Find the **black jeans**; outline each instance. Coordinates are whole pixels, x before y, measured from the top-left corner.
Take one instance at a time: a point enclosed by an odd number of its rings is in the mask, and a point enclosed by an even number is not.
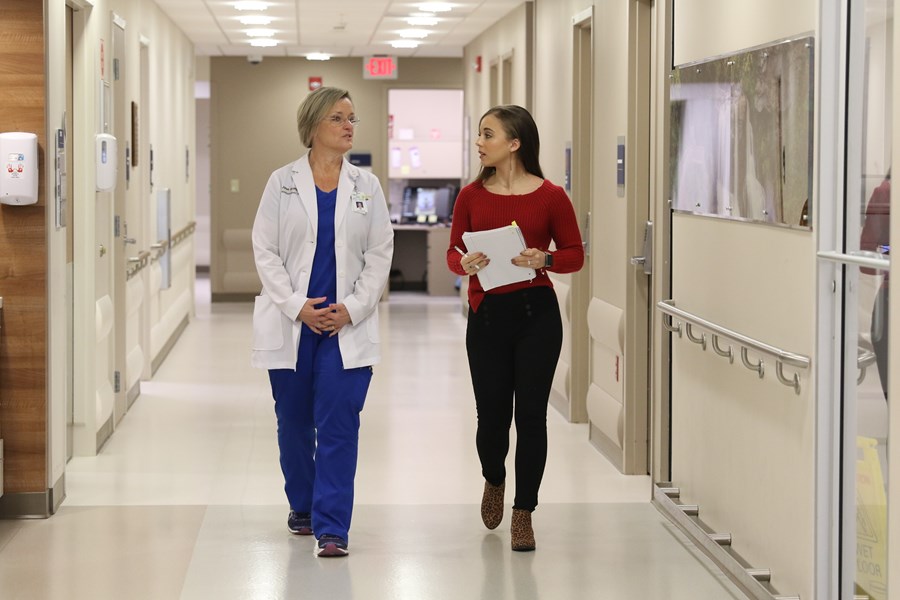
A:
[[[516,492],[514,508],[532,511],[537,506],[539,489],[547,458],[547,435],[546,414],[551,386],[562,344],[562,327],[558,303],[554,289],[547,287],[538,287],[504,294],[486,294],[476,313],[470,310],[467,325],[466,345],[476,404],[478,421],[476,443],[484,478],[493,485],[504,483],[506,476],[505,460],[509,449],[509,430],[514,415],[516,424],[517,440],[515,459]]]

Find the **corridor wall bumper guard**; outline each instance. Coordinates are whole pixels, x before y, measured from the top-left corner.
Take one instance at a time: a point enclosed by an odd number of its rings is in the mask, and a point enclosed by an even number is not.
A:
[[[767,568],[753,568],[732,548],[732,537],[730,533],[719,533],[711,531],[699,517],[700,509],[699,505],[686,505],[680,503],[680,489],[667,482],[654,484],[652,501],[655,507],[696,544],[699,549],[744,593],[753,600],[800,600],[799,596],[782,596],[771,586],[771,571]]]
[[[779,382],[794,389],[796,394],[800,394],[800,376],[794,372],[790,378],[784,374],[784,364],[800,369],[809,369],[811,361],[809,357],[786,351],[749,337],[706,320],[676,307],[674,299],[659,301],[656,307],[663,313],[662,324],[670,332],[677,333],[680,338],[684,332],[689,340],[700,345],[705,351],[707,347],[707,333],[712,336],[711,345],[717,355],[728,358],[730,363],[734,362],[735,353],[731,344],[725,349],[720,344],[719,338],[723,338],[741,347],[740,355],[742,364],[748,369],[756,372],[761,380],[765,375],[764,355],[775,359],[775,373]],[[762,356],[755,363],[750,360],[749,355],[750,350]],[[706,330],[698,336],[693,331],[694,327]]]

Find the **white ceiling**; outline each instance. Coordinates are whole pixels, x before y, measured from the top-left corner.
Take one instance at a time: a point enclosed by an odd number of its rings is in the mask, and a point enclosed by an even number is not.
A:
[[[322,52],[337,56],[368,56],[376,54],[423,57],[460,57],[464,46],[514,9],[529,0],[493,0],[447,1],[453,7],[449,12],[433,13],[441,21],[435,26],[410,26],[404,19],[421,11],[422,1],[370,0],[265,0],[269,7],[264,11],[239,11],[234,8],[235,0],[154,0],[194,44],[196,54],[202,56],[245,56],[251,54],[266,56],[303,56],[312,52]],[[424,29],[432,32],[414,49],[398,49],[391,46],[390,41],[402,39],[398,32],[404,29]],[[273,48],[258,48],[250,45],[246,30],[256,28],[272,29],[278,45]],[[267,15],[274,19],[270,25],[244,25],[238,20],[241,15]]]

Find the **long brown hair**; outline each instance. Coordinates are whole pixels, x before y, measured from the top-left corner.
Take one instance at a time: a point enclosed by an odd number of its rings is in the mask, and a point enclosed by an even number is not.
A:
[[[490,109],[480,118],[479,127],[486,116],[493,115],[499,120],[504,131],[509,139],[518,139],[520,143],[517,153],[524,169],[529,173],[538,177],[544,178],[539,161],[540,141],[537,127],[530,113],[523,107],[516,105],[500,105]],[[476,180],[483,182],[496,173],[496,167],[482,167]]]

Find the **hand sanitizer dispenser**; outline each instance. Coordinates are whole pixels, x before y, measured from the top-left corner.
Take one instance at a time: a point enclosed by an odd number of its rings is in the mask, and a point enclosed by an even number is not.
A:
[[[24,132],[6,132],[0,134],[0,192],[0,203],[12,205],[28,205],[36,203],[38,199],[38,147],[36,134]]]
[[[96,134],[96,187],[97,191],[110,191],[115,188],[117,175],[117,141],[115,137],[106,133]]]

